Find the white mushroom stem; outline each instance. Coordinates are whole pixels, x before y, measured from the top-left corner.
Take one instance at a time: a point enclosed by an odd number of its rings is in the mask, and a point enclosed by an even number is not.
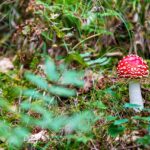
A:
[[[129,84],[129,93],[130,103],[133,104],[139,105],[138,109],[135,108],[134,110],[137,112],[138,112],[144,108],[143,99],[142,97],[140,83],[139,82],[131,81]]]

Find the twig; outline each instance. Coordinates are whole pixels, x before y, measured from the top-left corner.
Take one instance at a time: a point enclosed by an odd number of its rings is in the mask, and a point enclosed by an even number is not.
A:
[[[129,146],[124,148],[118,148],[118,150],[128,150],[129,148],[129,150],[133,148],[137,148],[141,146],[142,145],[137,145],[133,146]]]
[[[91,139],[90,141],[93,146],[93,148],[91,149],[98,150],[99,150],[95,145]]]

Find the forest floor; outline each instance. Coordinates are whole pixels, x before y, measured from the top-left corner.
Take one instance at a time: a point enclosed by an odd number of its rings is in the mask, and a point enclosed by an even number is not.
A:
[[[137,112],[134,110],[136,106],[129,103],[129,83],[131,79],[121,78],[117,75],[117,66],[119,61],[125,56],[129,54],[135,54],[142,57],[150,68],[150,45],[149,34],[150,28],[149,23],[150,5],[148,1],[134,1],[130,2],[124,1],[98,1],[68,0],[64,1],[58,0],[53,1],[49,0],[32,0],[6,1],[2,0],[0,7],[0,106],[0,149],[53,150],[89,150],[150,150],[150,77],[135,79],[141,83],[142,96],[144,101],[144,109]]]

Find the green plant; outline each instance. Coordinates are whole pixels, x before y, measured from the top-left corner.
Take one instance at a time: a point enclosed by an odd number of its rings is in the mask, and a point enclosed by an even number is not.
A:
[[[5,115],[10,114],[14,118],[14,122],[9,122],[9,116],[6,118],[3,117],[0,122],[1,126],[0,133],[0,137],[3,142],[10,148],[14,149],[23,145],[23,142],[28,142],[23,139],[27,139],[31,133],[32,129],[36,127],[47,130],[50,132],[54,132],[59,135],[60,130],[67,128],[72,132],[80,135],[80,139],[82,134],[86,133],[90,131],[92,124],[96,121],[96,117],[92,111],[80,111],[76,113],[72,114],[61,114],[53,112],[58,107],[56,102],[58,97],[71,97],[76,95],[76,91],[75,88],[69,88],[68,85],[72,85],[74,87],[78,86],[79,87],[83,85],[82,74],[72,70],[69,70],[63,65],[58,68],[55,65],[52,59],[46,56],[45,69],[44,71],[46,76],[42,77],[35,75],[31,73],[26,73],[25,76],[30,82],[36,85],[38,90],[32,89],[20,89],[20,91],[24,97],[23,100],[17,108],[17,109],[13,110],[11,105],[8,101],[1,98],[0,102],[0,106],[2,111]],[[51,139],[54,135],[49,134],[49,136]]]

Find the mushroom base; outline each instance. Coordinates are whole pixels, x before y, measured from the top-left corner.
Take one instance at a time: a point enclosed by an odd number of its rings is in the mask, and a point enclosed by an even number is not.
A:
[[[137,112],[138,112],[144,108],[143,99],[142,97],[140,83],[139,82],[135,82],[133,81],[129,83],[129,93],[130,103],[133,104],[139,105],[139,106],[136,110],[136,108],[133,109]]]

